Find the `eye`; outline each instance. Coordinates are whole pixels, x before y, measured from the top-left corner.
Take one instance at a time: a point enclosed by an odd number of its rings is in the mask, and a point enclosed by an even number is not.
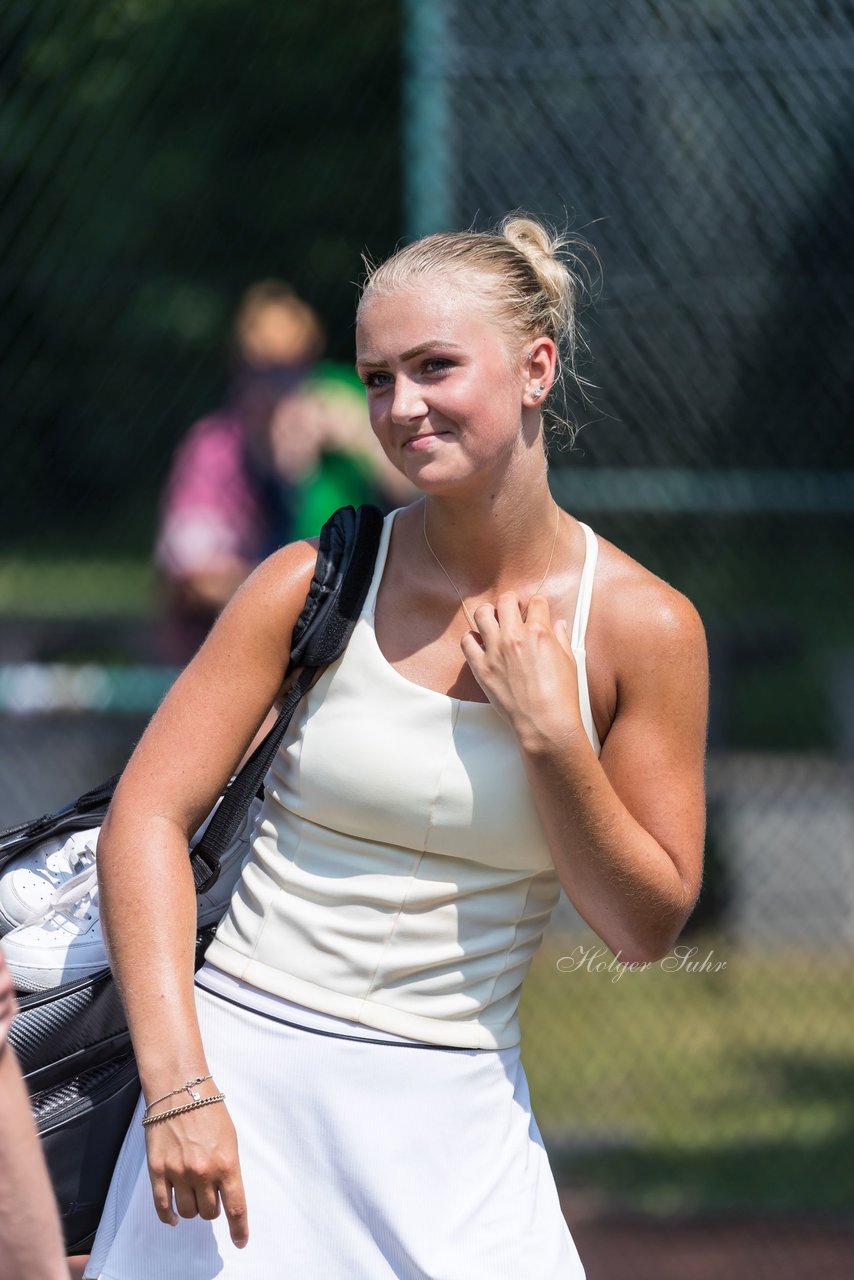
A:
[[[369,389],[378,387],[387,385],[380,380],[389,378],[391,376],[386,373],[376,371],[366,373],[362,379],[365,387]]]
[[[430,372],[443,372],[453,367],[453,361],[447,358],[438,358],[432,358],[426,361],[424,367],[425,371]]]

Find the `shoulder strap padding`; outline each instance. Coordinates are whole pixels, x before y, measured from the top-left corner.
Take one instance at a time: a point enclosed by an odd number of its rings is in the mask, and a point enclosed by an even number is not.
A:
[[[384,519],[378,507],[366,504],[357,511],[350,505],[336,511],[324,525],[321,533],[316,566],[304,607],[293,631],[289,670],[297,666],[324,666],[335,660],[343,651],[360,613],[369,589]]]

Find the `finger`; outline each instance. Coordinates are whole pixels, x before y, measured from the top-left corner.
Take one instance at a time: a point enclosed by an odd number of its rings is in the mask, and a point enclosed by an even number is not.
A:
[[[494,606],[490,604],[481,604],[474,611],[472,615],[477,625],[480,634],[486,639],[488,636],[496,634],[499,628],[499,624],[496,618],[496,612]]]
[[[553,629],[556,637],[561,647],[568,655],[572,655],[572,651],[571,640],[568,631],[566,619],[560,618],[554,624]]]
[[[218,1191],[216,1185],[210,1182],[197,1184],[195,1188],[195,1195],[199,1216],[206,1220],[212,1220],[220,1216],[220,1204]]]
[[[522,611],[521,602],[517,593],[509,591],[499,593],[497,601],[496,610],[498,618],[498,623],[502,630],[520,628],[522,623]]]
[[[479,666],[484,657],[484,643],[477,633],[469,631],[462,636],[460,643],[462,654],[470,669],[476,674]]]
[[[164,1177],[152,1176],[152,1189],[155,1208],[159,1219],[165,1224],[175,1226],[178,1222],[178,1217],[173,1208],[171,1187]]]
[[[525,619],[526,623],[535,622],[541,623],[546,626],[551,626],[550,613],[550,607],[547,597],[542,594],[536,593],[530,597],[527,608]]]
[[[245,1194],[239,1170],[220,1184],[220,1191],[223,1207],[228,1221],[231,1238],[236,1247],[241,1248],[245,1246],[248,1240],[248,1217],[246,1207]]]
[[[193,1218],[199,1213],[195,1194],[193,1188],[185,1184],[181,1184],[174,1187],[175,1203],[178,1214],[183,1218]]]

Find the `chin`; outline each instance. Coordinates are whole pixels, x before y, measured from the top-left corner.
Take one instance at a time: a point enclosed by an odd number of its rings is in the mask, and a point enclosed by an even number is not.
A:
[[[417,472],[407,472],[407,479],[421,492],[425,494],[446,495],[467,492],[476,481],[476,477],[470,474],[466,475],[450,475],[447,471],[441,472],[438,467],[431,473],[431,467],[425,467]]]

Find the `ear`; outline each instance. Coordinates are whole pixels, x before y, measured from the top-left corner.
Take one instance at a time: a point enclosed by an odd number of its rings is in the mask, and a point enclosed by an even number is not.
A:
[[[522,390],[523,405],[528,408],[541,408],[547,399],[556,378],[558,355],[556,345],[552,339],[544,335],[533,340],[529,346],[524,365],[524,378]]]

